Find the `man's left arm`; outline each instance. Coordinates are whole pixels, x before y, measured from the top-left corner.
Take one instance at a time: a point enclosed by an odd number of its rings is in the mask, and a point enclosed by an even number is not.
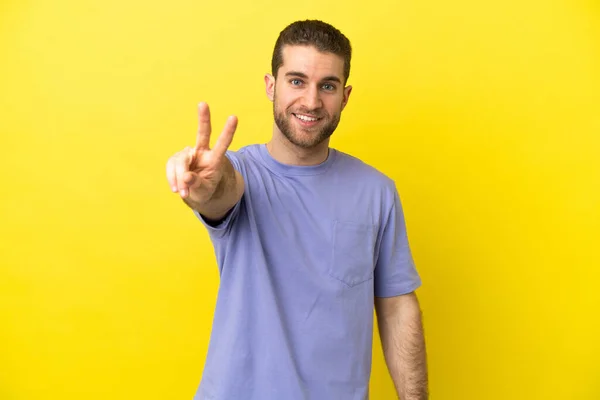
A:
[[[402,400],[428,400],[428,378],[426,349],[420,307],[416,294],[412,292],[408,294],[391,297],[375,297],[375,303],[379,332],[386,363],[398,394]]]

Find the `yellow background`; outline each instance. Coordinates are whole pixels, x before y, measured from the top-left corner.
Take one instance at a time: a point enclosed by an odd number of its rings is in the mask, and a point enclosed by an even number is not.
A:
[[[332,145],[367,160],[396,180],[404,203],[411,243],[425,285],[420,290],[428,345],[432,400],[558,399],[600,399],[600,272],[600,13],[600,4],[591,0],[411,1],[330,2],[202,1],[94,1],[4,0],[0,6],[0,237],[0,399],[191,399],[200,378],[210,331],[218,279],[212,248],[204,229],[168,187],[163,169],[169,156],[195,140],[197,102],[206,100],[212,108],[213,126],[218,131],[229,114],[238,115],[240,123],[232,148],[269,139],[271,132],[271,105],[264,93],[263,74],[269,70],[272,47],[279,31],[295,19],[322,18],[337,26],[351,38],[355,53],[349,82],[355,87]],[[372,400],[393,399],[393,388],[376,341],[373,367]]]

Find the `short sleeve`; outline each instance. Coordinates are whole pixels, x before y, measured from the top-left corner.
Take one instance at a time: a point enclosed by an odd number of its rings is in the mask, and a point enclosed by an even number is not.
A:
[[[243,194],[241,198],[228,213],[223,220],[216,225],[206,220],[197,210],[193,210],[193,212],[207,230],[211,239],[219,239],[225,236],[231,227],[238,215],[245,196]],[[237,152],[227,151],[226,155],[231,162],[234,168],[242,174],[242,177],[245,179],[241,161]]]
[[[394,191],[394,198],[387,219],[383,225],[381,232],[378,255],[374,273],[374,293],[376,297],[391,297],[409,293],[421,286],[421,279],[416,269],[409,245],[404,215],[398,193],[395,189]]]

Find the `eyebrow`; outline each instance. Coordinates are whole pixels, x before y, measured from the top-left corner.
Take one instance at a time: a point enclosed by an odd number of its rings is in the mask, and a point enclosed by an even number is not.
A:
[[[298,77],[306,79],[308,79],[307,75],[301,72],[294,71],[290,71],[285,74],[286,77]],[[336,76],[332,75],[333,76],[328,76],[322,79],[322,81],[329,81],[341,83],[341,79]]]

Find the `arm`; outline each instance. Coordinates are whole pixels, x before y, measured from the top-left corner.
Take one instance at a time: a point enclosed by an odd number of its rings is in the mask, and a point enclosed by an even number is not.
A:
[[[413,292],[405,295],[385,298],[375,297],[375,304],[380,337],[387,366],[398,394],[402,400],[428,400],[428,378],[425,343],[419,303],[416,294]]]
[[[170,158],[167,163],[167,179],[173,192],[178,192],[185,203],[210,221],[217,221],[225,217],[228,213],[242,197],[244,190],[244,181],[240,173],[235,168],[226,155],[227,150],[232,141],[237,124],[237,119],[233,116],[229,118],[213,149],[209,148],[211,129],[210,117],[208,105],[201,103],[198,110],[199,118],[199,126],[195,148],[186,147]]]

